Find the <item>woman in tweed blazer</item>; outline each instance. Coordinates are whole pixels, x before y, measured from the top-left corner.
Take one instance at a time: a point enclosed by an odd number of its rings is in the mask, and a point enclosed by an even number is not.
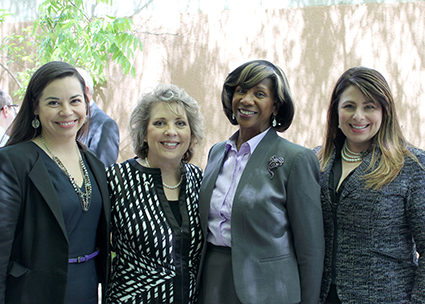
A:
[[[187,304],[194,303],[196,296],[196,281],[202,244],[202,236],[198,207],[198,193],[202,177],[202,170],[189,162],[193,154],[193,146],[203,140],[202,116],[196,101],[183,90],[173,86],[165,86],[160,84],[152,92],[145,94],[132,113],[129,126],[134,149],[137,157],[111,167],[107,171],[107,177],[112,203],[112,244],[116,254],[113,263],[113,271],[107,294],[107,303],[123,304],[128,303],[174,303]]]
[[[327,132],[324,145],[318,152],[321,169],[321,195],[326,244],[325,267],[322,284],[321,303],[425,303],[425,264],[423,255],[425,250],[425,152],[409,146],[403,136],[396,116],[394,102],[388,84],[380,73],[372,69],[360,67],[347,70],[339,79],[334,88],[328,112]]]

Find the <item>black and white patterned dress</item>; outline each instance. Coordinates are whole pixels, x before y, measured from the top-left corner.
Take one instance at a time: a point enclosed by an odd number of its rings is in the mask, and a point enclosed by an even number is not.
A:
[[[107,170],[108,184],[111,196],[112,210],[112,244],[116,254],[113,263],[112,274],[108,288],[107,303],[194,303],[196,296],[196,279],[199,265],[202,242],[198,203],[198,194],[202,177],[202,169],[191,164],[182,165],[183,182],[180,189],[179,205],[181,218],[180,226],[165,196],[163,188],[160,169],[143,167],[133,158],[123,163],[114,165]]]

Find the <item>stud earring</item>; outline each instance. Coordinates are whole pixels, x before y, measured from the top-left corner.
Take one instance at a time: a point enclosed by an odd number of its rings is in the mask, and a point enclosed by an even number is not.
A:
[[[34,129],[35,129],[39,128],[40,124],[40,122],[37,117],[37,114],[33,120],[32,120],[31,124]]]
[[[232,120],[235,120],[235,117],[233,113],[232,114]]]

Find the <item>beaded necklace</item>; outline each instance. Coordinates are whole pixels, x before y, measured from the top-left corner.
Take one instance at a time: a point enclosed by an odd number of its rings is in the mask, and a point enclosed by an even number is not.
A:
[[[183,175],[181,175],[180,181],[174,186],[170,186],[163,182],[163,186],[169,189],[174,189],[178,188],[181,184],[183,179]],[[147,157],[145,159],[146,165],[150,168],[151,168],[149,163]]]
[[[75,191],[78,195],[81,203],[82,210],[85,212],[89,211],[92,189],[92,188],[88,172],[83,160],[80,151],[79,154],[79,158],[80,168],[83,174],[84,183],[85,189],[85,193],[79,188],[74,179],[70,174],[59,158],[55,155],[53,153],[47,145],[45,141],[40,134],[40,138],[50,155],[51,157],[59,167],[67,176]]]
[[[341,155],[343,159],[344,160],[348,162],[358,162],[362,160],[363,159],[361,151],[360,153],[354,152],[349,149],[346,144],[346,142],[345,141],[343,147],[341,151]]]

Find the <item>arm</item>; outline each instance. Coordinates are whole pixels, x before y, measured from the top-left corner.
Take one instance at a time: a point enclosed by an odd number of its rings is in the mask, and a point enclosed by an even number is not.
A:
[[[418,263],[419,265],[418,269],[416,270],[414,284],[412,292],[411,303],[425,303],[425,227],[425,171],[417,165],[416,170],[410,176],[410,186],[409,193],[406,199],[407,200],[406,207],[409,226],[414,240],[416,244],[416,249],[420,255]],[[421,162],[423,167],[425,168],[425,156],[422,156],[422,159],[418,158]]]
[[[287,187],[287,205],[288,213],[294,237],[294,245],[298,263],[301,286],[301,303],[306,304],[306,303],[317,304],[319,300],[320,291],[324,259],[324,240],[323,221],[320,198],[319,173],[319,167],[318,160],[313,151],[305,149],[298,154],[292,166],[288,180]]]
[[[99,159],[104,163],[105,167],[109,166],[116,163],[118,157],[119,151],[119,131],[117,123],[113,119],[109,119],[102,123],[96,131],[90,143],[89,148],[93,150]]]
[[[21,181],[18,180],[15,168],[9,158],[5,157],[4,153],[0,153],[0,222],[0,300],[0,304],[5,304],[6,285],[7,271],[11,256],[12,247],[21,207],[20,187]]]

